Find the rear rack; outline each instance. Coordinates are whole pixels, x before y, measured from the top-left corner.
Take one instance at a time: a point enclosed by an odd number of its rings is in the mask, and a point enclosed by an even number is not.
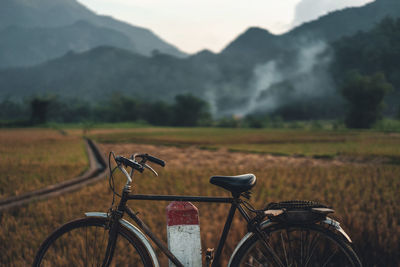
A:
[[[276,203],[269,203],[265,209],[264,213],[270,220],[275,221],[294,224],[304,224],[315,223],[321,221],[325,219],[327,214],[335,212],[332,208],[317,202],[310,201],[297,200],[287,201]]]

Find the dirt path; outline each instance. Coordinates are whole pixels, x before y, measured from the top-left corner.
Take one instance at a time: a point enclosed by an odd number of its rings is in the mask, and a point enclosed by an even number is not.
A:
[[[48,186],[44,188],[19,195],[3,199],[0,200],[0,211],[25,204],[38,199],[48,198],[53,197],[69,192],[76,190],[90,183],[92,183],[100,179],[104,178],[107,171],[107,164],[104,158],[97,145],[92,141],[92,140],[88,139],[86,141],[86,145],[89,161],[89,169],[82,175],[66,181],[56,184]]]

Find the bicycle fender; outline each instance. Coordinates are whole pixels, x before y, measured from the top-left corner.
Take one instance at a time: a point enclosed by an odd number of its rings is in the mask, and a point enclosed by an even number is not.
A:
[[[326,218],[326,219],[320,222],[326,224],[333,227],[336,231],[337,231],[350,243],[352,243],[352,241],[348,235],[341,227],[339,222],[331,218],[327,217]]]
[[[320,222],[334,228],[337,231],[349,242],[352,243],[352,241],[345,231],[341,228],[340,223],[335,220],[331,219],[333,218],[326,217],[326,219]],[[251,232],[249,232],[242,238],[235,248],[231,256],[229,261],[228,266],[231,266],[231,263],[233,259],[236,255],[241,246],[250,238],[255,234]],[[273,225],[278,224],[275,222],[270,221],[272,220],[264,220],[260,225],[261,229],[264,229]]]
[[[120,223],[126,227],[144,244],[150,255],[152,259],[154,267],[159,267],[159,264],[158,259],[154,250],[152,246],[147,238],[137,227],[133,225],[129,222],[123,219],[119,219]],[[101,212],[87,212],[84,214],[88,217],[101,217],[108,218],[107,213]]]

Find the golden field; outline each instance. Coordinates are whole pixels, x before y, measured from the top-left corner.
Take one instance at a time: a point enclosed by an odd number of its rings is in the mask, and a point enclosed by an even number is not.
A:
[[[179,194],[217,196],[228,196],[228,192],[208,183],[209,177],[216,174],[227,175],[254,173],[258,179],[251,201],[258,209],[270,202],[297,199],[315,200],[335,207],[335,216],[354,241],[354,246],[365,266],[399,266],[400,258],[400,166],[397,161],[400,150],[398,135],[372,132],[325,132],[281,131],[222,129],[177,129],[147,128],[131,130],[92,130],[91,135],[99,142],[104,154],[111,150],[119,154],[128,155],[135,152],[146,152],[166,160],[166,168],[157,168],[160,176],[155,178],[149,172],[136,176],[134,192],[153,194]],[[78,191],[55,198],[26,205],[0,214],[1,229],[0,234],[0,264],[7,266],[26,266],[30,264],[41,241],[56,227],[77,217],[83,217],[85,211],[107,211],[111,202],[111,194],[106,180]],[[228,211],[226,204],[195,204],[199,206],[203,249],[216,246]],[[128,205],[140,213],[140,217],[161,237],[166,238],[165,202],[145,202],[133,201]],[[237,215],[224,252],[226,263],[238,240],[246,233],[246,226]],[[72,131],[66,136],[60,137],[55,144],[79,137],[79,131]],[[262,144],[260,153],[234,152],[236,146],[241,146],[241,150],[253,151]],[[19,151],[15,150],[13,154],[23,157],[24,150],[22,146]],[[35,170],[24,175],[37,175],[41,170]],[[77,150],[84,154],[84,148],[82,144]],[[118,175],[119,184],[123,184],[123,177]],[[22,142],[16,137],[15,143]],[[384,144],[378,149],[376,144]],[[350,147],[345,146],[346,141]]]
[[[19,195],[25,192],[41,188],[82,174],[88,167],[88,162],[84,143],[83,139],[77,136],[65,135],[65,132],[52,130],[36,129],[4,129],[0,131],[0,170],[2,174],[0,181],[0,199],[5,197]]]
[[[358,161],[363,160],[385,160],[391,162],[400,162],[400,133],[390,133],[371,131],[356,131],[344,130],[340,131],[326,130],[286,129],[251,129],[241,128],[237,129],[221,128],[167,128],[154,127],[150,128],[126,129],[96,129],[91,131],[92,137],[102,143],[129,143],[163,145],[183,147],[188,146],[195,146],[199,148],[213,150],[225,148],[231,151],[236,151],[258,153],[264,153],[276,155],[308,156],[318,158],[344,158],[347,162],[349,159]]]

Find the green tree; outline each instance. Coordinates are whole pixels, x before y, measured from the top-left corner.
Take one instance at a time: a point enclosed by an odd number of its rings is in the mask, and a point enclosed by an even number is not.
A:
[[[177,95],[175,98],[175,103],[173,106],[174,121],[174,125],[179,126],[195,126],[199,125],[202,121],[210,119],[209,106],[205,101],[190,94],[186,94],[184,95]]]
[[[400,120],[400,106],[399,104],[397,115],[397,119]]]
[[[173,124],[172,123],[173,113],[173,109],[171,105],[166,103],[162,101],[157,101],[157,102],[146,104],[147,107],[143,113],[144,117],[144,119],[148,122],[153,125],[165,126]]]
[[[244,120],[246,125],[251,128],[262,128],[263,126],[264,118],[263,116],[259,116],[250,114],[251,115],[247,115]]]
[[[42,124],[47,122],[48,113],[48,109],[50,102],[50,100],[41,98],[34,98],[31,102],[31,123],[34,124]]]
[[[349,103],[349,109],[345,119],[346,126],[350,128],[370,128],[377,120],[381,119],[382,115],[383,101],[385,94],[394,89],[393,86],[387,82],[384,74],[379,72],[371,76],[363,76],[357,71],[353,71],[348,74],[347,81],[340,91],[344,97]]]
[[[0,104],[0,120],[8,120],[6,121],[15,120],[19,120],[29,118],[29,112],[22,104],[15,102],[12,101],[8,99],[4,99]]]
[[[135,121],[139,119],[141,110],[140,103],[135,99],[131,97],[122,94],[116,91],[107,101],[100,103],[95,107],[93,112],[94,114],[93,118],[98,121],[118,122],[122,122]]]
[[[91,113],[92,107],[89,103],[80,99],[62,99],[56,96],[52,98],[52,99],[49,105],[48,109],[49,115],[47,119],[55,122],[83,122],[89,120],[91,117]]]

